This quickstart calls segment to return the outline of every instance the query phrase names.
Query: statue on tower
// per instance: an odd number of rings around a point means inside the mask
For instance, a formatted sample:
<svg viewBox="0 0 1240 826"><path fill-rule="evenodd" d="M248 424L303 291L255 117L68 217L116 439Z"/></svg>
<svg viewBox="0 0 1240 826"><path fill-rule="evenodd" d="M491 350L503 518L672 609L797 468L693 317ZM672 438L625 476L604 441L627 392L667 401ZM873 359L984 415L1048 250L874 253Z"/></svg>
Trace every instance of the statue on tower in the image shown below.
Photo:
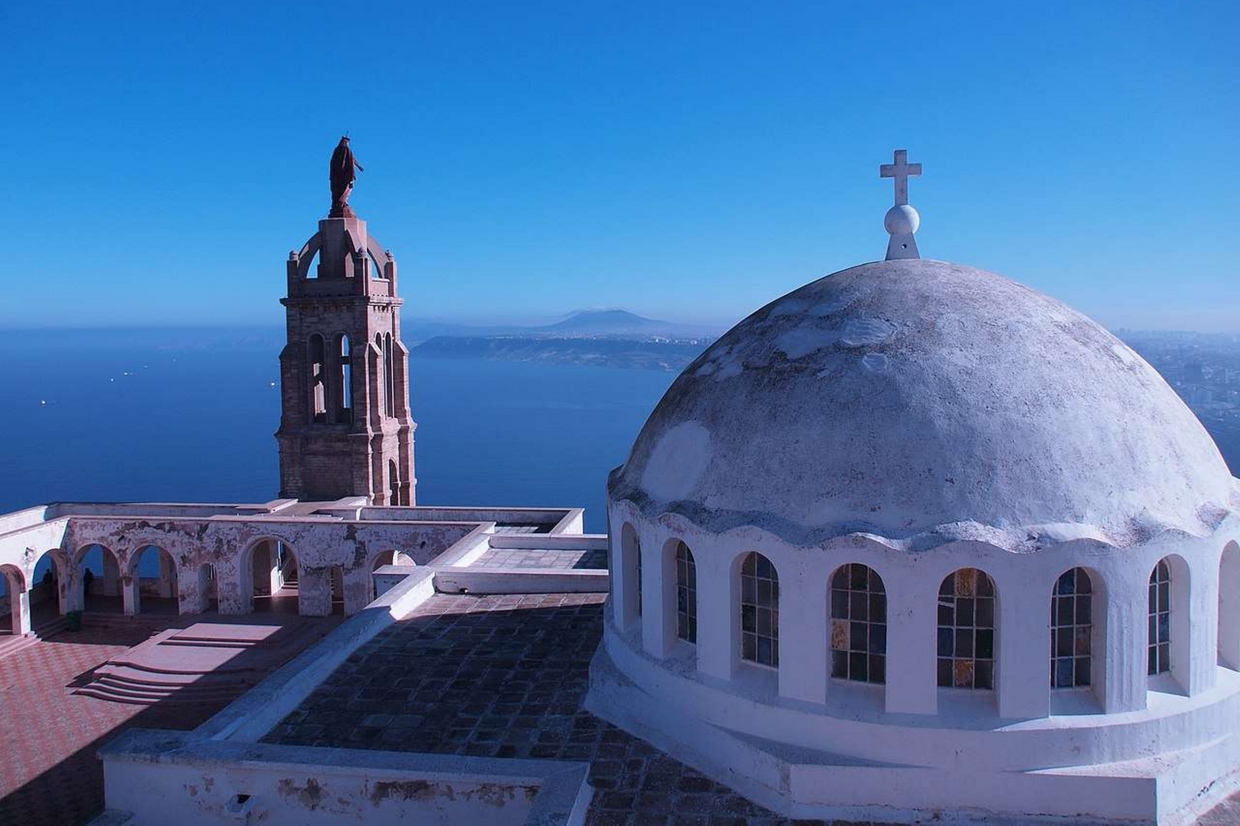
<svg viewBox="0 0 1240 826"><path fill-rule="evenodd" d="M355 170L364 171L363 167L357 162L349 145L349 136L342 137L331 158L330 165L330 181L332 205L329 217L350 217L354 214L347 204L356 176Z"/></svg>

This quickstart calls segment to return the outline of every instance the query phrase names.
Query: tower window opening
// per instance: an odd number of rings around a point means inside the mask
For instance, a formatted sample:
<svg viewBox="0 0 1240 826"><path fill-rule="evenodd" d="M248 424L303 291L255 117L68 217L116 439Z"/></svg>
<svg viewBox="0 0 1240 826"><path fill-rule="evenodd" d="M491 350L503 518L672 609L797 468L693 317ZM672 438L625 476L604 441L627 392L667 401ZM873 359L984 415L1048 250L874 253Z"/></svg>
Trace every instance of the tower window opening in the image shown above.
<svg viewBox="0 0 1240 826"><path fill-rule="evenodd" d="M312 421L316 423L325 423L327 419L326 400L325 342L321 335L315 334L310 339L309 345L311 412Z"/></svg>
<svg viewBox="0 0 1240 826"><path fill-rule="evenodd" d="M339 335L336 354L338 361L337 390L336 398L338 414L337 421L341 423L350 423L352 419L352 368L350 343L347 335Z"/></svg>
<svg viewBox="0 0 1240 826"><path fill-rule="evenodd" d="M1171 668L1170 654L1171 646L1171 573L1167 559L1159 561L1150 577L1148 600L1148 675L1155 675L1169 672Z"/></svg>
<svg viewBox="0 0 1240 826"><path fill-rule="evenodd" d="M388 417L395 417L395 376L393 366L393 343L391 333L384 335L383 342L383 352L385 387L385 412Z"/></svg>

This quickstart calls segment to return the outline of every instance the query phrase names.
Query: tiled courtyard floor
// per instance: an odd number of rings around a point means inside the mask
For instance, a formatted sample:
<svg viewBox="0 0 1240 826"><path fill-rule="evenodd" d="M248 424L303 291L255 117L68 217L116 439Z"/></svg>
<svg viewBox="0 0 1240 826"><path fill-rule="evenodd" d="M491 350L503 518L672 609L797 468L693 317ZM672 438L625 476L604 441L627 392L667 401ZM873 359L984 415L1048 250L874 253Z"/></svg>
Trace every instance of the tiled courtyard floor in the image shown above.
<svg viewBox="0 0 1240 826"><path fill-rule="evenodd" d="M292 714L264 739L270 743L506 757L589 761L595 794L587 822L591 826L734 826L790 823L580 708L587 690L589 662L601 637L604 595L472 596L437 595L391 629L361 648ZM1202 826L1240 825L1240 804L1233 800L1221 805L1200 822Z"/></svg>
<svg viewBox="0 0 1240 826"><path fill-rule="evenodd" d="M0 729L0 826L75 826L86 822L103 808L103 769L96 757L96 750L126 727L188 729L196 727L227 704L228 700L206 703L144 706L115 703L71 693L73 687L86 682L85 676L111 658L144 641L159 630L191 624L192 617L144 617L135 623L84 629L76 633L63 632L0 659L0 709L5 723ZM339 620L323 618L323 633ZM210 615L201 619L217 622L220 618Z"/></svg>
<svg viewBox="0 0 1240 826"><path fill-rule="evenodd" d="M636 824L766 825L787 822L580 708L588 685L588 664L601 637L604 594L475 597L437 595L392 629L363 647L267 738L265 742L488 756L589 761L596 794L587 823L597 826Z"/></svg>

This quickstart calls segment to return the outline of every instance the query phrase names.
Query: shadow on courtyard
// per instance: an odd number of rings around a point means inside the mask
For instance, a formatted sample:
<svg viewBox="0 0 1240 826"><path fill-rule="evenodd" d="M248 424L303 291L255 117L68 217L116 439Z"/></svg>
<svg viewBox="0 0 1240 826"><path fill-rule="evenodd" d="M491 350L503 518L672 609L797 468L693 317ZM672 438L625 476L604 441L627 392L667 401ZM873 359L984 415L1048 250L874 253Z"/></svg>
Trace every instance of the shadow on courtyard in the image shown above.
<svg viewBox="0 0 1240 826"><path fill-rule="evenodd" d="M0 661L0 687L6 708L24 709L21 726L10 725L0 737L8 775L0 774L0 790L13 789L0 799L0 824L29 824L33 826L69 826L86 823L104 808L102 765L97 756L98 749L126 729L134 727L190 731L216 714L258 681L329 632L342 618L300 618L294 598L291 624L284 605L257 607L256 614L221 617L215 613L179 616L167 613L145 612L137 617L110 616L87 613L81 632L61 631ZM75 694L73 690L92 684L104 662L101 655L82 651L82 647L110 646L115 650L109 660L127 653L163 631L188 628L198 623L281 626L266 642L220 655L230 676L238 678L229 691L226 677L208 700L179 697L145 701L150 705L125 704ZM52 765L15 788L13 778L23 765ZM90 668L65 668L67 663L89 660ZM201 643L193 641L171 644L193 650Z"/></svg>

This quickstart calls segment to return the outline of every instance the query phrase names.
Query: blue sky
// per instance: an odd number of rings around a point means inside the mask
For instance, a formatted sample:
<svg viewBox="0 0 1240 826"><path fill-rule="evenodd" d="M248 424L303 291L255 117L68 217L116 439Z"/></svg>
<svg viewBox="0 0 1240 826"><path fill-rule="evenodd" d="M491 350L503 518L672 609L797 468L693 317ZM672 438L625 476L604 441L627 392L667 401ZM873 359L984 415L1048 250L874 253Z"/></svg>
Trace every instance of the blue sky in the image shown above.
<svg viewBox="0 0 1240 826"><path fill-rule="evenodd" d="M283 260L309 236L328 207L327 159L346 129L364 166L351 203L400 262L406 315L472 320L543 319L583 307L616 306L676 320L729 323L794 287L846 266L883 257L891 185L876 173L897 146L925 165L925 176L911 183L911 201L922 213L921 254L995 270L1063 299L1110 326L1240 331L1240 301L1235 290L1240 67L1230 21L1235 9L1223 3L842 3L399 3L7 3L0 7L6 185L0 204L9 242L0 263L0 327L282 321Z"/></svg>

